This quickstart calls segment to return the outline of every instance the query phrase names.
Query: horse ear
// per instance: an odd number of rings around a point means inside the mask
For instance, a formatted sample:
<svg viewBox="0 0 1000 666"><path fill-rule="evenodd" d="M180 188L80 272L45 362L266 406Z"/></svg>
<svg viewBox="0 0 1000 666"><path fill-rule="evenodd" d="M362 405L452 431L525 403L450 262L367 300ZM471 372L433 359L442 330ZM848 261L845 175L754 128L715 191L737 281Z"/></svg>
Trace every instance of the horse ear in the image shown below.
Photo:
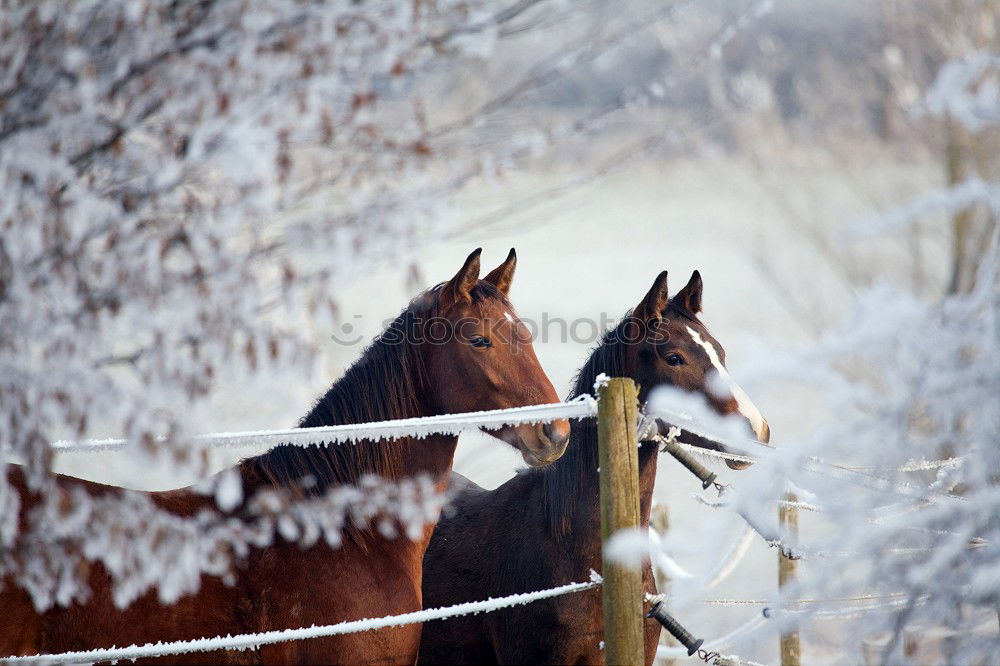
<svg viewBox="0 0 1000 666"><path fill-rule="evenodd" d="M515 249L511 248L509 253L505 261L483 278L483 281L493 284L502 293L504 297L508 296L517 261Z"/></svg>
<svg viewBox="0 0 1000 666"><path fill-rule="evenodd" d="M697 314L701 311L702 301L703 282L701 277L699 271L695 270L686 286L675 295L673 299L678 304L692 313Z"/></svg>
<svg viewBox="0 0 1000 666"><path fill-rule="evenodd" d="M477 248L468 257L462 267L455 276L441 287L439 294L439 306L443 310L459 302L470 302L472 290L479 278L480 268L480 257L482 248Z"/></svg>
<svg viewBox="0 0 1000 666"><path fill-rule="evenodd" d="M633 311L633 316L643 322L648 322L652 320L660 321L663 312L666 308L669 302L667 279L668 271L663 271L658 275L649 291L640 303Z"/></svg>

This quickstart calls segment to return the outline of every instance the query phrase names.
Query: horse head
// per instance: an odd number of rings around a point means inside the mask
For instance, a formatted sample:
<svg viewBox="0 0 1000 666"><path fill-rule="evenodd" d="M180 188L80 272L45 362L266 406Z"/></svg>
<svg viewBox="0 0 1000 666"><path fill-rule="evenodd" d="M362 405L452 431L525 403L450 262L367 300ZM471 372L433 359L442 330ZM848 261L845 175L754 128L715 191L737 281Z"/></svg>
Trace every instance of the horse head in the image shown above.
<svg viewBox="0 0 1000 666"><path fill-rule="evenodd" d="M626 332L639 343L629 346L631 354L625 363L641 387L640 400L644 401L650 390L657 386L666 385L702 395L715 412L724 416L738 414L744 418L749 428L760 442L768 442L770 435L768 424L749 397L730 376L725 366L726 352L697 316L701 311L703 283L699 271L694 271L686 286L670 299L667 287L667 272L663 271L656 279L649 291L632 313ZM685 437L695 439L691 443L720 451L718 444L686 432ZM726 461L730 468L741 469L748 467L749 463Z"/></svg>
<svg viewBox="0 0 1000 666"><path fill-rule="evenodd" d="M480 249L476 249L453 278L429 291L428 297L437 299L434 309L436 315L424 325L425 357L428 379L436 400L435 409L441 413L454 413L525 406L559 402L559 397L540 365L533 349L530 332L518 317L508 297L516 265L516 254L513 248L505 261L480 280ZM486 431L521 451L524 461L533 466L542 466L560 458L569 440L570 426L566 419L535 426L525 424Z"/></svg>

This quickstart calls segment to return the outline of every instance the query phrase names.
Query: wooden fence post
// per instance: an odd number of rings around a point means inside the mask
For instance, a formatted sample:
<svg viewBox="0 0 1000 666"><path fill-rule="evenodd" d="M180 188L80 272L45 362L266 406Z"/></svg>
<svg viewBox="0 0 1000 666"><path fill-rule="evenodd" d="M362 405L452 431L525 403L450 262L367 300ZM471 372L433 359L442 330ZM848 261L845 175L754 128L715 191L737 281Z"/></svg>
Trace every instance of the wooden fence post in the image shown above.
<svg viewBox="0 0 1000 666"><path fill-rule="evenodd" d="M780 650L781 666L799 666L801 661L801 651L799 631L797 625L781 633L780 640ZM783 503L779 505L779 532L783 540L787 539L791 543L797 540L798 530L798 508ZM779 548L778 563L778 577L779 589L783 588L794 579L797 564L796 560L790 559ZM785 493L784 500L791 503L797 502L797 496L791 493Z"/></svg>
<svg viewBox="0 0 1000 666"><path fill-rule="evenodd" d="M638 392L634 382L627 378L611 378L598 390L598 419L602 542L606 546L609 539L619 530L639 528L638 447L637 436L638 414ZM608 666L631 665L639 666L644 663L644 602L641 570L608 560L605 554L602 565L603 587L604 646L605 662Z"/></svg>

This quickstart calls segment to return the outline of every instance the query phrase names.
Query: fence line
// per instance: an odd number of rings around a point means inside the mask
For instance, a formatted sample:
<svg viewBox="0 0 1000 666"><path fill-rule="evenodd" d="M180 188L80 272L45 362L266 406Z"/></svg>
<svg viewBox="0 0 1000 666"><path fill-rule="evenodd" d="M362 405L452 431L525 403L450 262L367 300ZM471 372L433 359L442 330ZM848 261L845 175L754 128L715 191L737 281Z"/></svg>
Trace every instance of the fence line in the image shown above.
<svg viewBox="0 0 1000 666"><path fill-rule="evenodd" d="M938 491L923 492L910 490L911 486L906 483L895 483L891 479L868 472L866 467L853 467L825 461L811 456L806 464L798 466L804 471L852 483L875 491L926 502L932 502L940 499L952 501L967 501L964 497ZM759 457L712 450L681 442L676 443L686 451L697 455L729 461L753 464L761 461ZM942 461L909 462L887 471L906 472L933 468L920 465L952 466L964 462L963 458L951 458ZM725 440L721 440L722 445L729 445Z"/></svg>
<svg viewBox="0 0 1000 666"><path fill-rule="evenodd" d="M909 461L894 468L883 468L868 466L852 466L831 462L815 457L808 457L808 464L800 467L806 471L823 474L822 468L829 468L866 478L870 485L870 481L886 482L890 480L876 474L876 472L916 472L956 466L965 462L966 457L955 457L946 459L927 461ZM678 445L689 452L726 461L738 462L754 464L760 462L761 458L757 456L712 450L679 441ZM699 431L680 428L728 446L733 446L728 439L714 439L710 436L702 435ZM961 499L959 496L937 493L938 496ZM768 446L768 454L773 450ZM739 443L733 448L739 448ZM758 442L757 446L764 446Z"/></svg>
<svg viewBox="0 0 1000 666"><path fill-rule="evenodd" d="M774 619L783 616L800 616L834 618L847 618L874 611L899 608L912 600L906 595L902 593L887 595L861 595L854 597L823 599L806 599L790 600L782 603L790 605L797 605L831 603L852 604L843 608L812 611L772 607L773 601L752 599L722 599L700 600L700 603L724 606L745 606L754 605L765 606L763 611L727 634L706 642L699 651L699 656L707 663L723 664L728 663L745 664L749 666L764 666L756 662L746 660L736 655L721 654L717 651L738 638L742 638L757 631L769 619ZM687 648L658 645L656 655L657 659L671 659L687 656ZM918 606L927 602L928 597L924 596L912 601ZM646 595L658 597L663 595Z"/></svg>
<svg viewBox="0 0 1000 666"><path fill-rule="evenodd" d="M791 553L794 559L822 557L855 557L860 553L849 551L813 551L805 549L800 546L791 546L785 543L781 538L772 536L765 530L759 529L753 521L747 516L733 508L728 502L707 500L699 495L693 493L690 497L704 506L714 509L730 509L746 522L748 531L759 534L770 547L777 547L787 554ZM934 547L897 547L884 549L883 553L908 554L934 552ZM927 530L917 527L903 526L903 529L921 531L932 535L951 536L961 536L957 533L941 530ZM983 537L969 537L967 548L971 550L988 546L989 542ZM799 502L777 501L778 505L793 508L799 508ZM822 509L813 505L806 505L811 512L823 513ZM881 524L876 520L870 520L874 524ZM741 559L746 550L738 555ZM735 569L735 563L730 566ZM713 583L708 587L714 587Z"/></svg>
<svg viewBox="0 0 1000 666"><path fill-rule="evenodd" d="M880 595L876 594L845 597L813 598L780 600L768 599L732 599L728 598L712 599L699 599L698 603L710 605L725 606L757 606L772 607L780 603L789 606L794 606L816 604L844 604L849 603L862 604L887 600L894 602L908 599L905 592ZM786 609L790 612L801 612L796 610Z"/></svg>
<svg viewBox="0 0 1000 666"><path fill-rule="evenodd" d="M778 611L770 608L779 604L787 606L793 606L817 604L844 604L848 603L861 604L870 604L874 602L888 600L890 604L901 600L905 601L908 597L905 592L879 595L874 594L845 597L806 598L782 600L768 599L737 599L729 598L707 599L699 599L687 602L718 606L761 606L769 608L768 616ZM669 599L666 594L648 594L644 595L646 601L652 603ZM792 612L805 612L792 609L780 609Z"/></svg>
<svg viewBox="0 0 1000 666"><path fill-rule="evenodd" d="M342 425L250 431L208 433L191 436L191 440L219 447L331 444L364 441L391 440L406 437L420 438L435 434L456 435L481 428L497 428L528 423L540 423L565 418L591 418L597 416L597 402L592 395L583 394L567 402L503 409ZM713 432L682 412L668 411L658 408L656 414L678 424L679 428L731 448L759 448L770 454L774 447L750 438L733 439ZM128 441L122 438L81 440L59 440L50 445L59 453L113 451L123 449ZM680 447L696 454L733 462L756 463L761 460L758 456L717 451L679 442ZM922 471L964 463L964 456L932 461L909 461L894 470L901 472ZM853 467L810 457L809 463L852 473L883 483L886 479L868 473L879 469L872 467ZM943 493L943 497L961 498Z"/></svg>
<svg viewBox="0 0 1000 666"><path fill-rule="evenodd" d="M383 421L379 422L313 427L193 435L192 440L213 446L224 447L293 445L304 446L315 444L339 444L347 442L389 440L410 437L422 438L434 434L458 435L466 431L487 428L493 429L527 423L543 423L558 419L595 417L597 412L595 399L589 395L582 395L568 402L514 408ZM61 440L51 444L58 453L75 452L110 451L124 449L127 439L100 439L83 441Z"/></svg>
<svg viewBox="0 0 1000 666"><path fill-rule="evenodd" d="M493 429L527 423L538 423L567 418L591 418L597 416L597 400L584 394L569 402L525 407L356 424L304 428L204 434L191 437L192 441L215 447L333 444L364 441L373 442L439 434L457 435L470 430ZM366 631L494 610L594 588L601 584L600 577L592 572L592 580L538 591L379 618L348 621L323 626L238 635L55 654L2 658L0 662L17 664L46 663L53 661L85 662L155 657L230 649L256 649L262 645ZM876 472L908 472L956 466L966 462L963 458L929 461L910 461L896 468L851 467L811 457L802 468L810 472L832 475L872 488L931 503L938 498L964 499L947 493L915 494L908 485L880 476ZM680 425L683 429L734 449L760 450L766 455L774 454L774 447L749 439L717 436L684 414L657 410L657 414ZM749 527L715 573L710 588L731 572L747 550L754 530L771 545L792 552L780 539L770 538L740 512ZM56 452L114 451L126 447L125 439L53 442ZM717 646L754 631L773 613L801 614L809 611L765 608L765 612L733 631L708 643L707 648ZM715 451L677 442L685 450L703 456L745 463L759 462L760 456ZM843 616L899 605L895 602L810 613L815 616ZM719 605L763 605L763 600L702 600ZM656 657L681 657L683 650L660 646ZM801 502L783 502L787 508L821 511L821 507ZM718 659L750 664L734 656L724 656L714 652L709 654ZM832 600L799 600L803 603L836 603Z"/></svg>
<svg viewBox="0 0 1000 666"><path fill-rule="evenodd" d="M930 598L928 594L914 599L908 596L897 599L893 599L880 603L835 609L813 610L782 608L764 608L767 617L772 618L784 616L788 617L795 616L806 616L810 618L847 618L859 616L869 612L900 608L911 604L915 606L926 604Z"/></svg>
<svg viewBox="0 0 1000 666"><path fill-rule="evenodd" d="M592 571L590 581L572 583L548 589L474 602L469 602L386 617L348 621L329 625L270 631L252 634L166 642L148 643L144 645L26 656L0 657L0 664L39 664L129 660L224 650L237 650L256 649L263 645L346 634L419 623L469 614L489 612L568 594L594 589L602 584L601 577Z"/></svg>
<svg viewBox="0 0 1000 666"><path fill-rule="evenodd" d="M732 449L748 451L758 450L765 455L773 454L777 449L772 445L749 437L732 437L715 430L703 423L699 423L691 416L684 412L657 405L655 409L648 414L647 418L658 417L685 431L709 440L723 444ZM961 465L967 460L968 456L959 456L935 460L910 460L894 468L871 466L854 466L831 462L815 456L810 456L807 461L821 467L830 467L843 471L884 480L876 473L895 472L902 473L933 470ZM707 456L735 462L755 463L760 461L760 457L748 453L740 454L705 449L688 444L680 443L683 448Z"/></svg>
<svg viewBox="0 0 1000 666"><path fill-rule="evenodd" d="M690 414L658 404L648 412L648 416L659 418L682 430L686 431L708 440L723 443L733 448L751 450L756 449L769 453L776 451L774 446L750 437L733 437L713 428L709 425L696 421Z"/></svg>

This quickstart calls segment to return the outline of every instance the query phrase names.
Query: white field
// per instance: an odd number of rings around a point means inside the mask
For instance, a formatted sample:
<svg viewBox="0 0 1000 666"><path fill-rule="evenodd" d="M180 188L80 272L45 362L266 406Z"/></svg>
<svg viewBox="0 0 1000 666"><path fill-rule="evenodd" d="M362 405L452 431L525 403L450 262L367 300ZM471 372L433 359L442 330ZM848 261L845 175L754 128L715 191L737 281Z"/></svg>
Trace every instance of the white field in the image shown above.
<svg viewBox="0 0 1000 666"><path fill-rule="evenodd" d="M602 312L612 321L640 300L659 271L669 269L671 292L681 288L693 269L700 269L705 282L704 321L727 350L731 375L745 387L769 421L775 446L790 445L798 433L806 432L819 410L807 392L791 386L760 386L740 368L752 345L793 346L807 341L817 326L836 317L849 301L851 289L809 239L808 228L835 234L845 221L881 206L898 203L937 181L934 165L871 155L848 167L799 156L760 175L744 162L720 157L639 163L561 197L488 226L461 230L468 220L560 182L560 173L524 173L468 192L458 201L452 237L423 251L421 269L428 285L451 277L470 250L482 245L484 273L503 260L510 246L517 248L519 263L511 297L521 317L541 322L543 313L578 323L574 339L561 339L555 326L535 346L538 357L562 396L599 334L589 322L600 322ZM360 353L363 345L341 346L331 342L328 331L314 330L320 361L312 378L269 378L231 388L195 416L204 430L241 430L291 426ZM670 549L682 566L695 573L712 570L730 543L710 543L705 536L708 524L726 523L730 542L742 531L740 519L706 508L690 498L701 487L683 469L665 457L661 458L656 498L670 507ZM406 284L406 266L385 265L343 290L341 304L346 320L357 327L368 342L416 291ZM189 479L129 464L121 455L61 456L57 467L64 473L140 488L164 488L183 484ZM462 437L454 468L486 487L496 487L522 465L519 454L486 436ZM756 539L746 559L724 583L704 593L703 598L773 599L776 592L776 555ZM673 609L693 633L709 639L728 632L761 611L755 606L718 607L695 602ZM826 628L804 634L806 663L837 652L851 662L861 658L855 647L821 645ZM768 633L729 647L744 657L765 662L776 658L777 638ZM923 242L931 283L939 282L945 269L938 239ZM785 202L776 202L762 182L778 188ZM738 474L718 466L723 479L738 482ZM803 538L808 538L812 516L803 514ZM886 264L866 266L870 274L881 275Z"/></svg>

